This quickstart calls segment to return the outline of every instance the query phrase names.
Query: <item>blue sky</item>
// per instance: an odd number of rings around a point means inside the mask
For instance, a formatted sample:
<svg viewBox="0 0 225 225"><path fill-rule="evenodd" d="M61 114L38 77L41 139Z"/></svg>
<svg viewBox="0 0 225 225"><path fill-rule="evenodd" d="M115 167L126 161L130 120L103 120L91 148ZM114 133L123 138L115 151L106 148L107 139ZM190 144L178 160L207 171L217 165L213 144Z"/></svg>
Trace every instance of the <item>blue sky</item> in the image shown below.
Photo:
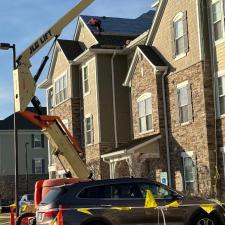
<svg viewBox="0 0 225 225"><path fill-rule="evenodd" d="M77 3L80 1L76 0L17 0L13 1L5 0L1 0L0 15L0 42L16 43L17 55L21 52L50 27L62 16ZM151 0L94 0L96 1L81 14L91 15L120 17L127 18L133 18L137 17L151 8ZM8 116L13 112L12 62L12 53L10 50L6 51L0 50L0 119L3 119ZM32 72L35 73L43 57L49 49L49 44L32 58ZM72 39L75 30L76 22L74 21L64 29L60 37L66 39ZM45 105L45 95L44 91L37 90L36 94L41 101L43 106ZM45 80L48 67L41 76L40 81Z"/></svg>

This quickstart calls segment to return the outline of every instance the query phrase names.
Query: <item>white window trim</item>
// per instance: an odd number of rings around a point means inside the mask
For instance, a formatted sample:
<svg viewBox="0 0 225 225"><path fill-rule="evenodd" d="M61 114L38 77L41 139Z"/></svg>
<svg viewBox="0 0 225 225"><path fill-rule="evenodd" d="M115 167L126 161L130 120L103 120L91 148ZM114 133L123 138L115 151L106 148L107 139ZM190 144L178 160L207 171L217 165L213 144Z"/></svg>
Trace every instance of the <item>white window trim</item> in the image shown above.
<svg viewBox="0 0 225 225"><path fill-rule="evenodd" d="M216 72L216 88L217 86L216 91L216 101L217 113L217 115L218 113L217 118L220 119L225 117L225 113L221 115L220 105L220 101L219 99L220 97L219 92L219 88L218 88L219 86L218 79L221 77L225 76L225 70L221 71L220 70L217 74Z"/></svg>
<svg viewBox="0 0 225 225"><path fill-rule="evenodd" d="M69 75L68 70L65 70L64 72L60 74L61 75L54 80L53 91L53 107L52 109L57 106L58 106L63 103L69 99L69 89L68 91L69 84L68 86ZM60 103L56 104L56 96L55 87L55 83L63 77L64 76L66 76L67 84L67 88L66 86L67 90L67 98L66 98L62 101Z"/></svg>
<svg viewBox="0 0 225 225"><path fill-rule="evenodd" d="M225 179L225 147L220 147L220 150L222 154L223 163L224 177Z"/></svg>
<svg viewBox="0 0 225 225"><path fill-rule="evenodd" d="M152 94L149 92L143 94L137 99L138 107L139 105L139 103L149 98L151 99L151 106L152 104ZM139 135L143 135L149 133L154 132L153 121L153 109L151 113L152 119L152 129L144 131L140 131L140 128L139 131ZM140 117L139 118L139 113L138 116L138 121ZM138 114L139 112L139 108L138 109ZM139 125L140 127L140 124Z"/></svg>
<svg viewBox="0 0 225 225"><path fill-rule="evenodd" d="M41 137L40 144L41 142L41 147L35 147L35 141L33 139L34 143L31 144L34 146L33 149L35 150L39 149L43 149L42 144L45 144L43 143L42 142L42 133L32 133L32 135L40 135Z"/></svg>
<svg viewBox="0 0 225 225"><path fill-rule="evenodd" d="M188 151L186 152L182 152L181 155L183 163L183 169L184 179L185 191L186 189L186 183L194 183L196 182L195 178L195 174L194 176L194 179L191 181L186 181L185 178L185 174L184 163L184 159L187 158L191 158L193 161L194 153L193 151ZM195 173L198 171L193 171L193 173ZM196 165L195 166L196 168Z"/></svg>
<svg viewBox="0 0 225 225"><path fill-rule="evenodd" d="M45 169L44 167L44 171L43 171L40 173L36 173L35 166L34 164L34 173L32 174L41 174L45 173ZM42 158L38 157L40 158L33 158L34 161L38 160L42 160L40 161L43 162L41 161L46 159ZM43 166L41 163L41 171L43 167Z"/></svg>
<svg viewBox="0 0 225 225"><path fill-rule="evenodd" d="M90 94L90 68L89 64L91 60L86 63L81 67L82 73L82 81L83 95L84 97ZM84 82L84 68L86 68L87 66L87 73L88 87L89 88L88 92L85 93Z"/></svg>
<svg viewBox="0 0 225 225"><path fill-rule="evenodd" d="M93 118L93 114L89 113L85 115L84 125L85 137L85 147L91 146L94 145L94 133L93 122L94 124ZM87 144L86 143L86 119L89 118L91 119L91 129L92 127L91 132L91 143Z"/></svg>
<svg viewBox="0 0 225 225"><path fill-rule="evenodd" d="M218 45L224 42L225 40L225 31L224 24L225 26L224 22L225 16L224 8L224 4L223 0L212 0L211 5L211 10L210 8L211 14L212 15L213 15L212 9L212 5L218 2L220 2L221 9L222 19L221 17L222 29L222 37L219 39L215 41L214 32L214 25L212 16L211 19L212 33L212 34L214 42L215 42L215 45Z"/></svg>
<svg viewBox="0 0 225 225"><path fill-rule="evenodd" d="M175 23L181 19L183 19L184 15L184 13L182 12L178 12L180 13L177 13L175 17L173 19L173 23ZM186 55L187 57L187 53L185 52L183 52L181 53L177 55L176 55L174 60L176 61L185 57ZM174 42L175 48L175 52L176 50L176 43L175 34L175 30L174 32L174 38L175 44Z"/></svg>

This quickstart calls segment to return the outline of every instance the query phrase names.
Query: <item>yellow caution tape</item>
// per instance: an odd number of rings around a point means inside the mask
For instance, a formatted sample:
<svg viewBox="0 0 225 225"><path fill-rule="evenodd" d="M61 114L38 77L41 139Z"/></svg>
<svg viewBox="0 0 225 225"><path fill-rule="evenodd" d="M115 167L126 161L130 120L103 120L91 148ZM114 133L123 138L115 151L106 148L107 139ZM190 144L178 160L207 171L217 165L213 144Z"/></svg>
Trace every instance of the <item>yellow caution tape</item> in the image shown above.
<svg viewBox="0 0 225 225"><path fill-rule="evenodd" d="M9 206L11 207L16 207L16 203L14 203Z"/></svg>
<svg viewBox="0 0 225 225"><path fill-rule="evenodd" d="M57 225L57 216L56 216L53 221L52 221L50 225Z"/></svg>
<svg viewBox="0 0 225 225"><path fill-rule="evenodd" d="M124 211L122 210L126 211L131 210L131 207L111 207L111 209L116 210L117 210Z"/></svg>
<svg viewBox="0 0 225 225"><path fill-rule="evenodd" d="M157 206L157 204L153 195L151 191L149 190L147 190L145 202L145 208L156 208Z"/></svg>
<svg viewBox="0 0 225 225"><path fill-rule="evenodd" d="M78 209L77 210L77 211L85 214L92 215L94 215L88 210L90 209L84 208L80 208Z"/></svg>
<svg viewBox="0 0 225 225"><path fill-rule="evenodd" d="M167 205L166 206L166 207L170 207L177 208L181 205L176 201L175 201Z"/></svg>
<svg viewBox="0 0 225 225"><path fill-rule="evenodd" d="M21 209L23 210L21 211L26 211L26 210L28 206L29 205L24 204L26 205L23 205Z"/></svg>
<svg viewBox="0 0 225 225"><path fill-rule="evenodd" d="M199 206L203 209L203 210L209 214L216 209L215 205L211 204L203 204Z"/></svg>

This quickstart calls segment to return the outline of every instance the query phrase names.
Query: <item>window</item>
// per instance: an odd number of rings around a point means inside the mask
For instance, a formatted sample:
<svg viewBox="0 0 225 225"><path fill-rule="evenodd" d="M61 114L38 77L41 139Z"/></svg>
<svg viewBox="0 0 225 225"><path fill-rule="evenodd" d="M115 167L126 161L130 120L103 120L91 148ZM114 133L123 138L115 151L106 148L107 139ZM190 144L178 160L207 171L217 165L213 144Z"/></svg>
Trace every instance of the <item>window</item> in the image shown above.
<svg viewBox="0 0 225 225"><path fill-rule="evenodd" d="M218 77L218 91L219 109L220 115L221 115L225 114L225 75Z"/></svg>
<svg viewBox="0 0 225 225"><path fill-rule="evenodd" d="M152 106L151 95L152 94L149 93L145 94L138 99L138 103L139 119L139 129L140 133L148 131L152 129L153 128L152 119Z"/></svg>
<svg viewBox="0 0 225 225"><path fill-rule="evenodd" d="M193 118L192 117L192 102L190 85L187 81L177 85L177 101L178 107L177 118L177 122L183 124L181 123L191 122Z"/></svg>
<svg viewBox="0 0 225 225"><path fill-rule="evenodd" d="M88 66L84 66L82 70L83 84L83 91L84 95L89 93L89 87L88 72Z"/></svg>
<svg viewBox="0 0 225 225"><path fill-rule="evenodd" d="M55 82L55 104L57 105L59 104L68 98L68 89L67 84L68 86L67 81L67 74L64 75L57 80Z"/></svg>
<svg viewBox="0 0 225 225"><path fill-rule="evenodd" d="M224 177L225 179L225 147L221 147L220 149L222 154L223 163Z"/></svg>
<svg viewBox="0 0 225 225"><path fill-rule="evenodd" d="M32 173L35 174L41 174L45 173L45 160L40 158L35 158L37 159L32 159Z"/></svg>
<svg viewBox="0 0 225 225"><path fill-rule="evenodd" d="M147 189L148 190L150 190L155 198L162 199L162 198L171 199L174 195L175 197L175 193L174 193L165 187L164 186L153 183L139 183L138 185L141 191L141 193L144 199L146 196Z"/></svg>
<svg viewBox="0 0 225 225"><path fill-rule="evenodd" d="M85 189L79 194L79 198L107 198L116 199L120 198L124 199L136 198L140 198L142 197L136 185L132 183L126 184L127 183L123 183L123 184L103 185L95 187L90 187Z"/></svg>
<svg viewBox="0 0 225 225"><path fill-rule="evenodd" d="M185 191L190 192L192 192L196 190L196 160L194 158L193 152L185 152L187 153L182 153L183 167L184 183Z"/></svg>
<svg viewBox="0 0 225 225"><path fill-rule="evenodd" d="M32 134L32 148L44 148L44 135L42 134Z"/></svg>
<svg viewBox="0 0 225 225"><path fill-rule="evenodd" d="M87 115L85 119L85 141L86 145L89 145L93 143L93 133L94 135L93 130L93 116L91 115Z"/></svg>
<svg viewBox="0 0 225 225"><path fill-rule="evenodd" d="M53 107L53 89L52 88L48 90L48 109L52 109Z"/></svg>
<svg viewBox="0 0 225 225"><path fill-rule="evenodd" d="M172 36L172 42L173 54L173 58L175 58L184 54L188 52L188 42L187 23L187 12L179 12L175 17L172 22L172 32L171 30Z"/></svg>
<svg viewBox="0 0 225 225"><path fill-rule="evenodd" d="M213 25L214 37L215 41L223 37L223 22L222 17L223 19L223 14L221 5L221 1L219 0L212 4L212 15Z"/></svg>

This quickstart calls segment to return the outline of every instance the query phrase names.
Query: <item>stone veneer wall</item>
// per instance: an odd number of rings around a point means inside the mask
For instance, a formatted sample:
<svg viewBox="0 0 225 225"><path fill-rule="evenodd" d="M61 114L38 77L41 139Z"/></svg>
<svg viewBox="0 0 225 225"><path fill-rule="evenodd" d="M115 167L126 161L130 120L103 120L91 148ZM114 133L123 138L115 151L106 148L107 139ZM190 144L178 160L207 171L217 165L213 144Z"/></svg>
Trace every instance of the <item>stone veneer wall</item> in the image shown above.
<svg viewBox="0 0 225 225"><path fill-rule="evenodd" d="M211 197L212 191L212 180L210 166L210 156L209 152L210 150L208 140L207 119L205 107L207 107L204 97L205 91L205 87L203 84L203 79L204 75L202 69L202 63L198 63L186 69L175 73L171 73L167 78L167 99L169 115L169 137L170 141L171 163L173 185L179 190L183 190L183 168L181 154L183 152L189 151L193 151L196 156L197 170L197 193L206 195ZM177 114L176 91L178 84L186 81L187 79L191 86L192 96L193 120L194 121L187 124L182 125L176 122Z"/></svg>
<svg viewBox="0 0 225 225"><path fill-rule="evenodd" d="M11 200L9 201L14 202L14 198L15 188L14 184L15 176L11 175L6 175L8 176L0 176L0 197L4 199ZM35 185L36 181L46 179L48 179L48 174L34 174L32 175L28 175L28 192L29 194L33 194L34 193ZM26 187L27 189L26 182L26 176L24 175L19 175L19 179L18 184L19 188L18 191L18 195L21 196L24 194L28 194L27 193Z"/></svg>

